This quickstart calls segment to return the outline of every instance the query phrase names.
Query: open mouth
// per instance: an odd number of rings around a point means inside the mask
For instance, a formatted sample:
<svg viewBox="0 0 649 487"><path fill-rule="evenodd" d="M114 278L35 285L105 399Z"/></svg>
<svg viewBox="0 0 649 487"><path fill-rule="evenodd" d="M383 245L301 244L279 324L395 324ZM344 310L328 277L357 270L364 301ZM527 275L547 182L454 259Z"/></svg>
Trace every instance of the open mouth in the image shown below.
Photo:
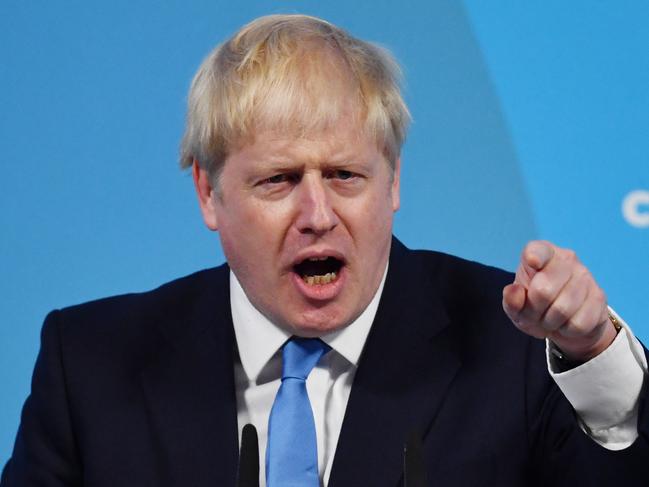
<svg viewBox="0 0 649 487"><path fill-rule="evenodd" d="M328 284L334 281L338 278L339 272L344 264L341 260L333 257L312 257L304 260L294 266L294 270L302 279L307 285L321 285Z"/></svg>

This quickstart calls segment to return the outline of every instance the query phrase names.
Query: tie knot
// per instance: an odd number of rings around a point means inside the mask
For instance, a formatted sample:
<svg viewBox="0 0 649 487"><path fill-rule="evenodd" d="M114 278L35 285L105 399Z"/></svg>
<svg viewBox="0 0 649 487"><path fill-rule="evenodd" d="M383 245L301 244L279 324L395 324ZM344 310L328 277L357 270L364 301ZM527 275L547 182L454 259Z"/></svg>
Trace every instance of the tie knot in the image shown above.
<svg viewBox="0 0 649 487"><path fill-rule="evenodd" d="M330 347L319 339L315 338L303 338L294 336L284 345L282 353L283 355L282 380L288 378L295 378L305 380L322 356L331 349Z"/></svg>

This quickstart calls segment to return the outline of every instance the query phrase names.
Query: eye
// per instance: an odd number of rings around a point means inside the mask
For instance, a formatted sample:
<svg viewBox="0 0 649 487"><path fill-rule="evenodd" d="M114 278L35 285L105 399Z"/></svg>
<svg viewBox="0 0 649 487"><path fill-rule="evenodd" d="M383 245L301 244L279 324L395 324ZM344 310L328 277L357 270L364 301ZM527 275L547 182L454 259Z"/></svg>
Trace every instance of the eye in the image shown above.
<svg viewBox="0 0 649 487"><path fill-rule="evenodd" d="M282 174L277 174L265 179L259 182L262 184L266 184L275 185L287 182L294 182L298 179L297 175L289 173L280 173Z"/></svg>
<svg viewBox="0 0 649 487"><path fill-rule="evenodd" d="M265 183L277 184L286 181L287 179L285 174L278 174L264 180Z"/></svg>
<svg viewBox="0 0 649 487"><path fill-rule="evenodd" d="M353 178L356 177L356 174L350 171L346 170L334 170L330 176L330 177L341 180L348 180Z"/></svg>

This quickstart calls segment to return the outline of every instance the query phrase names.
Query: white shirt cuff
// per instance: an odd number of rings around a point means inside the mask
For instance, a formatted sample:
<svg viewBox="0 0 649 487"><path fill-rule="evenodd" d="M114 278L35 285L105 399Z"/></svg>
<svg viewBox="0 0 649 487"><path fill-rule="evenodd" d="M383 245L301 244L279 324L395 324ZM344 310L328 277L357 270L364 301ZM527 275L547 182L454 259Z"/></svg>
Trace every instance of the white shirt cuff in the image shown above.
<svg viewBox="0 0 649 487"><path fill-rule="evenodd" d="M609 308L612 314L617 318L622 327L612 344L604 351L584 364L561 373L554 363L554 358L551 352L552 343L546 340L546 355L550 374L579 416L582 428L592 439L602 446L610 450L621 450L631 445L637 437L638 400L647 368L647 362L643 348L628 326L614 311Z"/></svg>

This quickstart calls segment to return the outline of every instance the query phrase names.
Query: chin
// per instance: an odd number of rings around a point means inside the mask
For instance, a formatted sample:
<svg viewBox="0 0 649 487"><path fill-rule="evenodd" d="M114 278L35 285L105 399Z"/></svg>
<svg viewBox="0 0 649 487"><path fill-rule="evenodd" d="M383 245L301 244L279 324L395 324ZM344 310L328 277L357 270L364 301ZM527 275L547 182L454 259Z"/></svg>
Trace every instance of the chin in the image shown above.
<svg viewBox="0 0 649 487"><path fill-rule="evenodd" d="M343 328L351 323L354 319L345 319L341 316L332 315L332 313L323 313L319 311L304 314L301 319L294 322L289 325L290 332L296 335L306 337L319 337Z"/></svg>

